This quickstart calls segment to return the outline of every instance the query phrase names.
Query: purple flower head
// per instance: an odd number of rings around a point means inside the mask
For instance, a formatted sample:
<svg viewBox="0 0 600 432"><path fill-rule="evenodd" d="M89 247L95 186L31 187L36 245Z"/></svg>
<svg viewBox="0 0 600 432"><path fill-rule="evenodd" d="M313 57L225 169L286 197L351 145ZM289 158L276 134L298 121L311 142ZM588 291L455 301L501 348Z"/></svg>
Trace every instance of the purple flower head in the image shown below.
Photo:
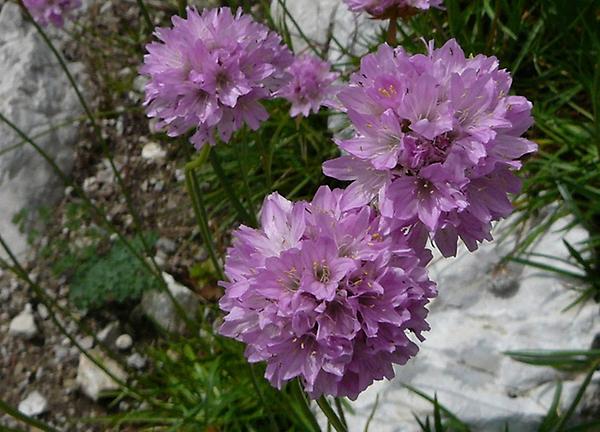
<svg viewBox="0 0 600 432"><path fill-rule="evenodd" d="M343 190L321 187L311 202L290 202L275 193L265 199L261 215L261 228L253 229L243 226L234 233L233 247L229 249L225 267L228 282L222 282L226 292L219 304L226 314L220 333L247 344L246 355L250 362L266 361L266 378L279 389L287 381L299 377L312 398L325 394L354 398L375 380L394 377L392 364L404 364L419 351L413 339L422 339L421 332L428 330L426 305L436 294L436 287L428 278L424 267L431 258L420 232L397 229L391 230L389 224L369 206L347 209L348 198Z"/></svg>
<svg viewBox="0 0 600 432"><path fill-rule="evenodd" d="M337 88L332 84L339 76L339 74L331 71L331 65L315 56L305 55L306 56L297 57L287 71L292 77L289 83L278 91L277 96L287 99L292 105L290 115L295 117L301 114L306 118L311 111L317 113L322 105L331 105Z"/></svg>
<svg viewBox="0 0 600 432"><path fill-rule="evenodd" d="M207 142L214 146L216 132L226 143L233 133L245 124L254 130L269 116L260 101L269 97L284 84L286 76L285 70L293 60L291 52L281 44L281 38L263 25L242 14L241 8L234 15L229 8L206 9L200 14L191 6L187 11L187 19L175 16L172 20L173 28L158 28L155 34L160 41L147 45L147 54L140 72L151 79L146 86L146 104L148 116L159 118L158 126L166 130L169 136L178 136L194 130L191 142L199 149Z"/></svg>
<svg viewBox="0 0 600 432"><path fill-rule="evenodd" d="M423 224L443 254L447 256L455 255L459 236L471 251L482 241L491 239L491 223L507 216L513 211L507 194L519 192L521 184L513 172L521 168L521 157L536 151L537 146L532 142L520 137L532 124L531 103L523 97L509 95L512 79L507 71L500 69L496 58L480 55L467 59L457 42L451 40L438 50L429 44L427 54L410 56L401 48L393 49L384 43L377 52L362 58L360 71L352 76L350 85L337 94L357 132L353 138L337 141L338 146L349 155L324 163L324 173L337 179L354 181L349 188L355 191L354 204L359 206L377 198L382 215L393 220L395 226L405 227Z"/></svg>
<svg viewBox="0 0 600 432"><path fill-rule="evenodd" d="M366 12L378 18L388 18L394 16L400 16L409 15L419 10L427 10L433 7L440 7L444 0L345 0L351 11L358 12Z"/></svg>
<svg viewBox="0 0 600 432"><path fill-rule="evenodd" d="M81 0L23 0L24 5L25 5L35 21L44 27L50 23L57 27L62 27L64 24L65 18L70 15L73 11L81 6Z"/></svg>

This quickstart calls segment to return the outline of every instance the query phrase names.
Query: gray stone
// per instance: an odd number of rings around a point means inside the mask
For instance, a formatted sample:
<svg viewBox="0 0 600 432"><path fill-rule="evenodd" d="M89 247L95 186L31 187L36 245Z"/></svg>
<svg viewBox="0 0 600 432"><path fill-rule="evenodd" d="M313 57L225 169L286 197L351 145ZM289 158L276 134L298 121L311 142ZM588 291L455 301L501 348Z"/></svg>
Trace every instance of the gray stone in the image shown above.
<svg viewBox="0 0 600 432"><path fill-rule="evenodd" d="M120 327L119 322L115 321L110 323L100 331L98 332L97 337L98 340L108 345L112 344L120 334Z"/></svg>
<svg viewBox="0 0 600 432"><path fill-rule="evenodd" d="M486 431L503 430L505 422L515 432L536 430L551 403L557 379L563 379L563 404L569 404L582 380L582 375L566 375L549 368L531 366L514 361L503 353L510 350L547 349L587 349L600 329L598 306L592 301L580 307L565 311L577 294L568 288L567 282L539 269L511 264L505 267L498 266L502 256L511 249L508 241L501 245L487 244L475 253L461 252L456 259L437 259L430 267L430 276L438 283L439 297L432 303L428 320L431 327L418 355L406 365L396 368L397 376L394 380L375 383L355 401L357 431L362 429L379 394L379 405L371 426L372 430L383 432L420 430L413 417L413 412L421 418L432 414L432 405L403 388L404 382L432 396L436 393L439 401L476 430ZM534 247L535 251L566 259L569 255L561 240L559 229L566 221L559 221ZM577 244L587 237L587 231L576 227L565 236L571 244Z"/></svg>
<svg viewBox="0 0 600 432"><path fill-rule="evenodd" d="M9 327L9 335L16 337L20 337L26 339L32 339L36 335L38 331L33 314L31 310L31 305L27 304L24 310L19 314L11 320Z"/></svg>
<svg viewBox="0 0 600 432"><path fill-rule="evenodd" d="M115 342L115 346L120 350L125 351L131 348L133 344L133 340L131 336L127 334L122 334L117 338Z"/></svg>
<svg viewBox="0 0 600 432"><path fill-rule="evenodd" d="M138 353L135 353L127 357L126 361L128 366L129 366L135 369L141 370L142 369L146 366L147 360L146 358Z"/></svg>
<svg viewBox="0 0 600 432"><path fill-rule="evenodd" d="M120 388L117 381L94 363L85 354L80 354L78 367L76 381L81 391L95 402L107 392L115 392ZM117 379L124 382L127 380L127 373L113 360L97 349L93 349L88 354L100 363Z"/></svg>
<svg viewBox="0 0 600 432"><path fill-rule="evenodd" d="M86 336L79 339L78 342L80 346L83 350L90 350L94 345L94 338L91 336Z"/></svg>
<svg viewBox="0 0 600 432"><path fill-rule="evenodd" d="M146 143L142 149L141 157L149 161L159 161L164 160L166 156L166 152L158 143L154 142Z"/></svg>
<svg viewBox="0 0 600 432"><path fill-rule="evenodd" d="M172 240L165 237L161 237L157 242L156 244L156 248L161 251L168 255L170 255L174 253L177 249L177 244Z"/></svg>
<svg viewBox="0 0 600 432"><path fill-rule="evenodd" d="M77 137L77 125L66 121L81 115L81 107L64 74L51 52L32 26L24 21L18 6L11 2L3 2L0 8L0 95L0 112L36 142L57 164L66 173L70 172L74 157L74 147ZM16 214L24 215L25 229L36 224L36 210L53 204L63 193L64 187L47 162L27 143L22 143L18 135L4 122L0 121L0 232L14 253L23 257L28 250L27 237L12 221ZM69 124L53 130L52 127L65 122ZM5 256L4 251L0 251L0 256Z"/></svg>
<svg viewBox="0 0 600 432"><path fill-rule="evenodd" d="M21 413L26 415L32 417L38 416L48 411L48 403L45 397L37 391L32 391L24 400L19 403L18 409Z"/></svg>
<svg viewBox="0 0 600 432"><path fill-rule="evenodd" d="M36 308L38 314L41 319L44 320L48 319L50 315L49 316L49 311L47 307L44 304L40 303L39 303Z"/></svg>
<svg viewBox="0 0 600 432"><path fill-rule="evenodd" d="M272 10L276 21L285 21L291 33L294 47L297 52L308 51L308 46L300 32L319 47L323 46L328 40L330 31L347 51L359 55L366 52L367 48L364 42L367 38L372 38L383 24L375 20L370 20L366 14L358 14L351 12L341 0L318 0L286 1L286 7L289 13L298 24L299 30L280 5L278 0L271 0ZM346 57L335 43L331 42L328 54L330 61L344 60Z"/></svg>
<svg viewBox="0 0 600 432"><path fill-rule="evenodd" d="M183 333L186 328L185 322L179 314L177 309L169 297L165 292L153 290L144 293L141 304L144 314L158 325L164 329L172 332ZM176 282L172 276L167 273L163 273L163 277L171 294L175 299L189 318L193 319L198 309L199 301L196 295L188 288Z"/></svg>

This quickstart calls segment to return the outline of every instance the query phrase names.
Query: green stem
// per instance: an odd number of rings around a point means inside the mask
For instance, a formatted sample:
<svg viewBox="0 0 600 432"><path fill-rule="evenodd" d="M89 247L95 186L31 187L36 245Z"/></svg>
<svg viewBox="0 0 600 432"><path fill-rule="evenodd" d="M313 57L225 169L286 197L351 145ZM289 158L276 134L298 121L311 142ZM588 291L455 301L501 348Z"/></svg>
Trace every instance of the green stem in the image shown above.
<svg viewBox="0 0 600 432"><path fill-rule="evenodd" d="M309 402L303 390L299 379L296 379L289 383L291 387L292 393L296 400L300 403L302 411L303 416L309 423L313 431L321 431L321 429L312 410L311 410Z"/></svg>
<svg viewBox="0 0 600 432"><path fill-rule="evenodd" d="M215 147L210 152L209 157L214 170L222 185L232 205L233 205L237 212L241 222L252 227L256 227L258 223L256 217L245 209L231 185L231 180L228 179L222 167L221 162Z"/></svg>
<svg viewBox="0 0 600 432"><path fill-rule="evenodd" d="M140 9L145 22L149 32L152 32L154 26L151 19L147 8L143 0L137 0L138 5Z"/></svg>
<svg viewBox="0 0 600 432"><path fill-rule="evenodd" d="M335 399L335 403L338 414L342 423L347 430L348 426L345 416L344 410L342 404L341 398L337 397Z"/></svg>
<svg viewBox="0 0 600 432"><path fill-rule="evenodd" d="M397 20L398 20L396 11L394 12L390 18L389 23L388 32L387 30L386 40L389 45L393 47L395 47L397 43Z"/></svg>
<svg viewBox="0 0 600 432"><path fill-rule="evenodd" d="M252 382L258 397L263 407L268 410L268 415L271 428L273 432L277 432L279 429L276 422L272 412L270 406L268 406L261 391L258 383L258 379L256 373L255 368L253 364L249 364L251 375Z"/></svg>
<svg viewBox="0 0 600 432"><path fill-rule="evenodd" d="M179 13L181 17L185 17L187 6L187 0L178 0L178 3Z"/></svg>
<svg viewBox="0 0 600 432"><path fill-rule="evenodd" d="M250 176L248 168L246 164L248 153L247 141L244 136L243 139L239 140L238 143L239 148L238 155L238 163L243 182L244 192L247 198L251 213L254 214L254 202L249 182L248 180Z"/></svg>
<svg viewBox="0 0 600 432"><path fill-rule="evenodd" d="M23 422L30 426L31 426L45 432L59 432L58 430L38 420L23 414L19 411L4 401L5 400L0 399L0 410L6 413L12 417Z"/></svg>
<svg viewBox="0 0 600 432"><path fill-rule="evenodd" d="M296 20L293 16L289 11L286 4L286 0L278 0L278 3L283 10L285 15L288 17L298 32L300 36L317 57L322 57L322 54L312 42L306 35Z"/></svg>
<svg viewBox="0 0 600 432"><path fill-rule="evenodd" d="M224 280L224 275L219 260L217 256L208 224L208 217L202 194L193 168L186 167L185 172L186 180L186 184L193 208L204 244L215 269L220 280Z"/></svg>
<svg viewBox="0 0 600 432"><path fill-rule="evenodd" d="M317 401L318 406L319 406L324 414L327 418L330 423L337 432L347 432L347 428L345 427L343 423L335 412L330 405L325 396L321 396Z"/></svg>

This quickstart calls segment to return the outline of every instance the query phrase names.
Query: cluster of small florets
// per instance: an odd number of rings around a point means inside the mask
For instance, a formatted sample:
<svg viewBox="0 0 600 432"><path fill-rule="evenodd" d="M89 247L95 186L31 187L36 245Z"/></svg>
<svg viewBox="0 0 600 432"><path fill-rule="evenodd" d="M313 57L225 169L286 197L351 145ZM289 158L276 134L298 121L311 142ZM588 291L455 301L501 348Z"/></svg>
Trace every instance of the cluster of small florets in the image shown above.
<svg viewBox="0 0 600 432"><path fill-rule="evenodd" d="M52 24L57 27L63 27L65 20L73 11L81 6L81 0L23 0L24 4L35 21L39 24L45 26L51 23Z"/></svg>
<svg viewBox="0 0 600 432"><path fill-rule="evenodd" d="M198 147L215 142L216 134L225 142L245 123L254 130L269 116L259 101L278 96L291 101L291 116L307 116L324 105L343 106L356 131L354 137L335 141L346 154L323 165L325 174L351 183L346 190L320 188L312 202L291 202L274 192L263 204L260 228L241 227L234 232L225 267L225 293L219 304L226 314L220 333L245 343L249 362L267 362L266 377L276 388L297 377L313 399L323 394L355 398L375 380L394 377L393 364L404 364L419 351L415 342L428 327L426 305L436 294L435 285L429 280L425 268L432 255L425 247L429 236L445 256L455 255L459 236L471 251L483 240L491 240L491 224L513 211L507 194L519 192L520 184L513 171L520 169L522 157L536 150L536 145L520 136L531 126L531 103L520 96L509 96L511 78L494 57L479 56L467 58L453 39L437 50L430 42L427 53L410 56L402 49L382 45L376 53L365 56L349 84L340 91L334 83L338 76L325 61L309 56L294 58L278 36L239 12L235 15L225 7L200 13L189 7L187 19L173 17L173 27L155 32L160 41L148 45L142 73L151 78L145 89L147 110L172 137L194 131L191 141ZM380 18L407 15L415 10L441 6L442 0L345 0L353 10L364 10Z"/></svg>
<svg viewBox="0 0 600 432"><path fill-rule="evenodd" d="M305 117L309 116L310 112L318 112L321 106L331 105L335 96L337 88L333 83L338 79L339 74L331 71L331 65L326 61L311 55L305 55L296 58L291 66L287 70L291 77L289 83L280 90L276 95L289 101L292 105L290 115L295 117L301 114Z"/></svg>
<svg viewBox="0 0 600 432"><path fill-rule="evenodd" d="M536 150L536 145L520 136L532 125L531 104L525 97L509 96L511 81L509 72L499 69L497 58L480 55L467 59L458 44L453 39L437 50L429 43L427 54L410 56L402 49L382 45L377 52L362 58L360 71L352 76L350 85L338 94L356 131L355 138L336 142L349 155L324 163L324 172L337 179L354 181L349 189L366 203L376 199L382 215L391 219L400 227L424 224L443 255L455 255L459 236L471 251L484 239L491 240L491 223L509 215L513 209L507 193L519 192L520 182L513 172L521 167L520 158Z"/></svg>
<svg viewBox="0 0 600 432"><path fill-rule="evenodd" d="M419 10L427 10L433 7L440 7L444 0L345 0L350 10L357 12L366 12L376 17L380 17L384 18L392 16L400 16Z"/></svg>
<svg viewBox="0 0 600 432"><path fill-rule="evenodd" d="M403 364L419 351L411 336L419 340L421 332L429 328L425 320L427 313L425 306L436 293L435 285L430 281L424 268L430 256L417 237L403 230L390 230L383 219L369 206L350 208L352 202L343 191L322 187L311 202L290 202L275 193L267 198L262 209L260 230L243 226L234 233L233 247L229 249L226 265L226 292L219 305L227 314L220 333L247 343L246 356L250 362L266 361L266 378L279 389L284 383L298 377L312 398L323 394L355 398L374 381L394 377L393 364Z"/></svg>
<svg viewBox="0 0 600 432"><path fill-rule="evenodd" d="M228 8L206 9L200 15L195 8L187 8L187 20L176 16L172 18L173 27L157 29L155 33L160 42L155 42L148 45L141 73L148 76L150 80L146 87L146 103L148 116L159 118L158 128L165 128L169 136L178 136L194 130L191 141L198 149L206 143L215 144L215 133L226 143L234 132L246 124L252 129L257 129L262 121L268 119L268 113L259 101L271 97L286 81L285 69L290 65L293 59L292 53L283 45L280 37L265 26L242 14L241 9L235 14Z"/></svg>

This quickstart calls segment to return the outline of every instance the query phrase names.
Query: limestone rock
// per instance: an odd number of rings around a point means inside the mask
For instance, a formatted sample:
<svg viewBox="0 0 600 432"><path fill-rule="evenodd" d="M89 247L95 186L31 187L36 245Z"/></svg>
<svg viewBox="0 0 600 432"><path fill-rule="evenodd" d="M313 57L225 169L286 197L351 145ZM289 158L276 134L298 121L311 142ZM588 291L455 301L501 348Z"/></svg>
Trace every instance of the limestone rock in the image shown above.
<svg viewBox="0 0 600 432"><path fill-rule="evenodd" d="M179 315L177 310L170 298L165 292L153 290L145 292L142 298L141 304L144 314L162 328L168 331L182 333L186 330L185 322ZM199 306L199 301L196 295L188 288L176 282L172 276L166 273L162 274L170 292L185 312L192 320Z"/></svg>
<svg viewBox="0 0 600 432"><path fill-rule="evenodd" d="M118 321L113 321L106 326L101 330L98 333L96 337L99 341L109 345L115 342L117 338L120 334L120 325Z"/></svg>
<svg viewBox="0 0 600 432"><path fill-rule="evenodd" d="M158 161L163 160L166 156L166 150L162 149L160 145L154 142L146 143L142 149L141 157L149 161Z"/></svg>
<svg viewBox="0 0 600 432"><path fill-rule="evenodd" d="M90 398L96 402L106 392L113 392L119 390L119 384L103 370L96 365L85 354L80 354L79 363L77 373L76 381L81 391ZM127 374L115 361L109 358L98 349L89 350L89 354L99 362L118 379L122 381L127 381Z"/></svg>
<svg viewBox="0 0 600 432"><path fill-rule="evenodd" d="M286 1L287 12L294 18L300 29L297 28L281 6L278 0L272 0L271 7L276 20L285 20L291 33L294 46L297 52L307 51L307 45L299 31L310 40L315 42L319 47L323 45L328 41L330 32L348 51L359 55L366 52L364 40L375 35L383 23L375 20L370 20L366 14L358 14L351 12L341 0L318 0ZM331 41L328 56L330 61L342 60L345 56L336 44Z"/></svg>
<svg viewBox="0 0 600 432"><path fill-rule="evenodd" d="M36 142L57 164L66 173L70 172L74 157L74 147L77 137L77 124L67 121L81 115L81 108L61 68L33 26L25 22L17 5L11 2L2 2L0 9L0 98L0 112ZM27 143L23 143L17 134L0 120L0 231L14 253L22 257L28 250L26 237L13 222L14 215L23 215L24 228L36 223L35 212L41 207L51 205L63 194L64 186L44 159ZM68 125L53 130L52 127L64 123Z"/></svg>
<svg viewBox="0 0 600 432"><path fill-rule="evenodd" d="M511 350L548 349L588 349L600 328L599 308L594 302L566 311L562 310L573 301L576 294L556 275L533 268L513 264L503 267L498 266L501 258L509 249L509 245L486 244L476 253L461 252L456 259L441 259L430 266L430 276L438 283L439 297L432 303L428 320L431 327L418 355L406 365L396 368L397 376L393 381L378 382L361 395L354 405L357 411L356 430L362 430L379 393L379 405L370 428L381 432L404 431L411 432L420 430L413 417L413 412L421 418L432 414L432 405L402 387L404 382L432 396L436 393L439 401L475 430L488 431L503 430L506 422L513 432L536 430L551 404L557 378L563 379L563 403L569 403L582 380L582 376L561 374L553 369L518 363L502 353ZM566 259L570 257L562 242L558 227L554 225L535 247L535 251ZM584 229L577 228L568 232L567 239L573 245L587 237Z"/></svg>
<svg viewBox="0 0 600 432"><path fill-rule="evenodd" d="M23 311L11 320L9 327L9 333L11 336L20 337L26 339L32 339L36 335L38 331L32 311L30 305L28 304Z"/></svg>
<svg viewBox="0 0 600 432"><path fill-rule="evenodd" d="M19 403L18 409L21 413L31 417L37 416L47 412L48 408L48 403L45 397L37 391L32 391L24 400Z"/></svg>
<svg viewBox="0 0 600 432"><path fill-rule="evenodd" d="M122 334L117 338L115 342L115 346L120 350L125 351L129 349L130 349L133 344L133 340L131 336L127 334Z"/></svg>
<svg viewBox="0 0 600 432"><path fill-rule="evenodd" d="M138 353L134 353L128 357L126 361L128 366L132 367L132 368L140 370L144 368L146 365L147 361L146 357L143 356Z"/></svg>

